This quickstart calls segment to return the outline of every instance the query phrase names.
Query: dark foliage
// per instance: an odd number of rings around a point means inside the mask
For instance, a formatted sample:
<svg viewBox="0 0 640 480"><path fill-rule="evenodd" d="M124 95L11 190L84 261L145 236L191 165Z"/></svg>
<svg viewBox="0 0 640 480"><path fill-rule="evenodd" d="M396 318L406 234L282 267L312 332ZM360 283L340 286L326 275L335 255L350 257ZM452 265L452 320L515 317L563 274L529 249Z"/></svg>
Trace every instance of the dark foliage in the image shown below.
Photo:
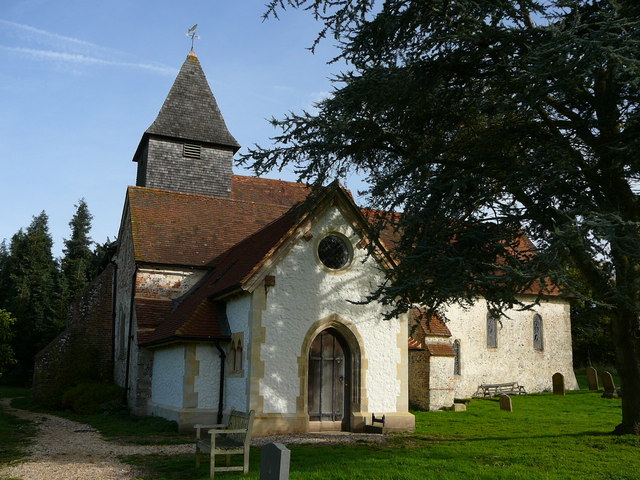
<svg viewBox="0 0 640 480"><path fill-rule="evenodd" d="M62 397L60 406L64 409L70 410L75 413L86 414L91 414L123 410L123 406L122 401L124 397L124 392L122 388L108 383L92 383L82 383L75 386L66 391Z"/></svg>
<svg viewBox="0 0 640 480"><path fill-rule="evenodd" d="M91 227L92 216L84 199L81 199L76 206L76 211L69 224L71 231L71 237L64 240L64 244L63 257L61 263L62 271L66 280L67 294L68 298L71 299L81 292L86 287L93 276L93 253L91 249L92 242L89 234Z"/></svg>
<svg viewBox="0 0 640 480"><path fill-rule="evenodd" d="M518 294L545 277L598 310L601 319L609 319L618 369L624 386L623 421L617 431L640 434L640 240L638 199L640 124L640 9L637 2L621 0L501 0L482 2L471 0L274 0L268 5L267 18L289 8L307 9L322 25L318 41L327 36L336 42L349 69L336 77L333 94L316 105L316 113L302 112L271 122L282 131L271 148L255 148L242 158L258 173L288 165L295 166L302 180L320 184L358 172L371 185L365 193L370 206L383 211L402 210L395 225L402 237L394 251L399 263L373 297L387 303L395 314L416 301L438 311L452 304L465 305L482 295L496 311L526 306ZM522 232L535 243L522 242Z"/></svg>
<svg viewBox="0 0 640 480"><path fill-rule="evenodd" d="M0 306L10 312L15 319L13 340L11 344L18 364L12 369L12 374L28 384L31 375L34 355L59 333L64 325L64 319L57 310L61 279L57 264L52 255L52 242L48 227L48 217L44 211L34 218L25 231L21 230L12 237L8 258L4 261L3 280L6 289L1 293L3 302Z"/></svg>
<svg viewBox="0 0 640 480"><path fill-rule="evenodd" d="M9 368L1 382L19 385L31 385L34 355L49 343L65 326L69 304L105 267L113 256L115 243L108 240L103 244L97 244L91 249L93 243L89 236L92 217L84 200L80 200L76 208L76 212L70 222L71 238L65 241L64 256L60 261L54 259L52 253L52 240L49 232L47 215L44 211L34 218L25 230L21 229L13 236L9 245L3 240L0 244L0 309L6 310L15 320L12 324L11 331L12 340L5 345L13 350L17 363ZM0 349L4 347L0 338Z"/></svg>

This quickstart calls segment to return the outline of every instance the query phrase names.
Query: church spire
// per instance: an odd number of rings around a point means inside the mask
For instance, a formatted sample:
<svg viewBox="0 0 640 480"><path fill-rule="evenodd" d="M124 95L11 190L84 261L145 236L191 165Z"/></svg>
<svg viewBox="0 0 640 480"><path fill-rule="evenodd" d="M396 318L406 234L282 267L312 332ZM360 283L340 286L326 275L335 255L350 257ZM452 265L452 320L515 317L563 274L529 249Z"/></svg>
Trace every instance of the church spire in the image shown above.
<svg viewBox="0 0 640 480"><path fill-rule="evenodd" d="M228 130L195 52L190 51L156 119L145 133L209 143L232 148L235 153L240 147L235 139Z"/></svg>
<svg viewBox="0 0 640 480"><path fill-rule="evenodd" d="M225 197L230 197L233 155L240 147L228 129L195 52L191 51L182 66L155 120L145 132L132 161L138 162L138 171L136 185L188 193L193 193Z"/></svg>

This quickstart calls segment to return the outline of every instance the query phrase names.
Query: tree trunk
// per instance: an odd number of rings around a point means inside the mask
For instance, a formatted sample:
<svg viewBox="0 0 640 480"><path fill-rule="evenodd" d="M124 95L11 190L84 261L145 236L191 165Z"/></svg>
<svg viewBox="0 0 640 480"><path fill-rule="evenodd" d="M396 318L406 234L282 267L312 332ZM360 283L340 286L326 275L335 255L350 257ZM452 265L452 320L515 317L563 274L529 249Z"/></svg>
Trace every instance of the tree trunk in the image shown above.
<svg viewBox="0 0 640 480"><path fill-rule="evenodd" d="M619 309L618 314L613 317L612 328L612 334L616 350L617 366L622 385L622 423L617 426L614 431L615 434L629 434L640 435L640 325L637 313L626 309Z"/></svg>

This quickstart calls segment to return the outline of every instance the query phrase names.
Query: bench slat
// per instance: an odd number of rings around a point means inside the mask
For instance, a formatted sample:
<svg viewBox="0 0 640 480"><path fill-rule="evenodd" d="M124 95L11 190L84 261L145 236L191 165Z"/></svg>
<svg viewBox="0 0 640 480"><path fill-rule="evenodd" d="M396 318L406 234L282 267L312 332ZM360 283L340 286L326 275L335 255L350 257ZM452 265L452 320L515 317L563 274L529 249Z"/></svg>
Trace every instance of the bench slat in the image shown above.
<svg viewBox="0 0 640 480"><path fill-rule="evenodd" d="M486 384L481 384L474 395L476 397L488 397L506 394L517 395L523 395L527 393L524 386L518 384L518 382L506 382L508 383Z"/></svg>

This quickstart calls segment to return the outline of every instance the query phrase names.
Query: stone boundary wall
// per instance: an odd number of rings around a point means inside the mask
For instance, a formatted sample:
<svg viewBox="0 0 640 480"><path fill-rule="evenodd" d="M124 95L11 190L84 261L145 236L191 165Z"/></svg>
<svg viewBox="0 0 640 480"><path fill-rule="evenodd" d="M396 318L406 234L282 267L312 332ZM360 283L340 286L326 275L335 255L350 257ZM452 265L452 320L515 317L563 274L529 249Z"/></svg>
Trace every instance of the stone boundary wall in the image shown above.
<svg viewBox="0 0 640 480"><path fill-rule="evenodd" d="M33 397L43 399L60 393L56 390L69 387L78 381L113 381L113 324L112 309L115 266L111 264L73 301L69 309L66 329L48 345L36 355L33 382Z"/></svg>

